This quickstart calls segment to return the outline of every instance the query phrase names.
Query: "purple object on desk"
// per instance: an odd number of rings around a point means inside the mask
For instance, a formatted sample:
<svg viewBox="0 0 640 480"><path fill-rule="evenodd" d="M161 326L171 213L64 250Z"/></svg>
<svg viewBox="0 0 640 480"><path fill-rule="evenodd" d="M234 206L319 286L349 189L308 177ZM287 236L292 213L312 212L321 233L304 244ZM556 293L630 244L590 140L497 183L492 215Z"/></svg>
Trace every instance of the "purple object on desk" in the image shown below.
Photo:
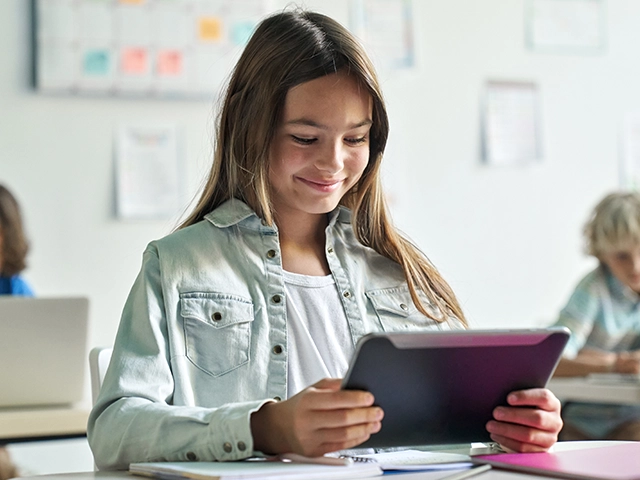
<svg viewBox="0 0 640 480"><path fill-rule="evenodd" d="M496 468L546 474L555 477L586 480L640 480L640 442L631 442L607 446L563 451L551 453L511 453L474 456L471 460L475 463L489 464Z"/></svg>

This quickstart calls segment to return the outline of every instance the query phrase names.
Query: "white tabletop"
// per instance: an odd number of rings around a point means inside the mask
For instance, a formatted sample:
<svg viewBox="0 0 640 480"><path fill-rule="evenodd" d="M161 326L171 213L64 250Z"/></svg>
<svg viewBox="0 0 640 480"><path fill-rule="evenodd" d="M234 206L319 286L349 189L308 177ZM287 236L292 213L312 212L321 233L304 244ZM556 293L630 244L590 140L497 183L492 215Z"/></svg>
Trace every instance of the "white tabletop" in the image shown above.
<svg viewBox="0 0 640 480"><path fill-rule="evenodd" d="M87 421L90 408L85 406L73 406L75 407L21 408L0 408L0 441L4 442L11 441L30 441L42 439L63 438L67 437L82 436L86 434Z"/></svg>
<svg viewBox="0 0 640 480"><path fill-rule="evenodd" d="M139 477L133 476L124 471L111 472L105 471L98 472L87 472L32 476L20 478L30 480L92 480L96 479L105 480L117 480L126 478L130 480L144 477ZM491 469L491 470L472 476L472 480L531 480L553 477L547 477L501 470ZM445 470L443 471L430 471L399 473L393 473L393 479L412 480L442 480L460 471L452 470ZM596 448L624 442L600 441L578 441L574 442L559 442L554 447L555 451L589 448Z"/></svg>

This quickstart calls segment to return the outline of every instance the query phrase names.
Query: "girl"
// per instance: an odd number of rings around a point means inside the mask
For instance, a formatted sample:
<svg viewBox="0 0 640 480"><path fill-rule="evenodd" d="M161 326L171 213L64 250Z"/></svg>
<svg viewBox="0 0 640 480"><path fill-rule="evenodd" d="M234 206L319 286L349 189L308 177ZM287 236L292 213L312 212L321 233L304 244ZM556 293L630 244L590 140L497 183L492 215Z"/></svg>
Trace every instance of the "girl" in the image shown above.
<svg viewBox="0 0 640 480"><path fill-rule="evenodd" d="M454 293L425 256L394 229L388 217L380 182L380 165L388 134L387 115L374 70L364 51L346 29L328 17L315 13L295 11L277 14L260 23L234 70L220 114L212 172L194 211L175 233L150 244L144 255L142 270L125 306L108 373L89 422L88 435L99 468L124 469L131 462L158 460L238 460L255 454L293 452L313 456L357 446L381 428L383 413L369 392L339 390L356 341L367 332L459 328L467 325ZM487 426L496 441L516 450L545 450L554 443L561 425L558 400L545 389L515 392Z"/></svg>
<svg viewBox="0 0 640 480"><path fill-rule="evenodd" d="M28 252L28 243L25 237L19 205L16 199L5 186L0 185L0 295L10 295L33 296L33 292L30 286L19 274L26 268L26 256Z"/></svg>

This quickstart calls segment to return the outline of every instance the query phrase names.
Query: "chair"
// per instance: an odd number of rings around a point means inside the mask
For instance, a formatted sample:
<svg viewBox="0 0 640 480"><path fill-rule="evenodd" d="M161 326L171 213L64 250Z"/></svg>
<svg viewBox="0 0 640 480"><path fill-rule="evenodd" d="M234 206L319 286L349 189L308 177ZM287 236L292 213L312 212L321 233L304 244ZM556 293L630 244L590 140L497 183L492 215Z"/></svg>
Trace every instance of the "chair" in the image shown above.
<svg viewBox="0 0 640 480"><path fill-rule="evenodd" d="M106 372L109 365L113 349L110 347L95 347L90 351L89 358L91 383L92 395L92 401L95 405Z"/></svg>

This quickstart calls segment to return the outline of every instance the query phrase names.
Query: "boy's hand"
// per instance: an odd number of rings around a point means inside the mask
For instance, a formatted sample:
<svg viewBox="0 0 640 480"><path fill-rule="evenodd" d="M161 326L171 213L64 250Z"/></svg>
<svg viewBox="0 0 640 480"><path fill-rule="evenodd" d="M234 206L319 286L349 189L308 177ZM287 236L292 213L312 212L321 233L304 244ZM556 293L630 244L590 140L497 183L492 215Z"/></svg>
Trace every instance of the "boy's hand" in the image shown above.
<svg viewBox="0 0 640 480"><path fill-rule="evenodd" d="M324 379L287 400L282 402L266 404L251 416L251 428L254 441L254 449L271 454L288 453L292 452L312 457L320 456L326 453L354 447L367 440L370 435L380 430L383 413L382 409L373 405L374 397L370 392L351 390L340 390L341 379Z"/></svg>
<svg viewBox="0 0 640 480"><path fill-rule="evenodd" d="M538 388L518 391L509 394L507 400L509 406L500 406L494 409L493 415L495 419L487 422L487 429L491 435L491 439L510 450L521 452L534 452L545 451L555 444L563 424L560 414L561 404L552 392L547 389Z"/></svg>

